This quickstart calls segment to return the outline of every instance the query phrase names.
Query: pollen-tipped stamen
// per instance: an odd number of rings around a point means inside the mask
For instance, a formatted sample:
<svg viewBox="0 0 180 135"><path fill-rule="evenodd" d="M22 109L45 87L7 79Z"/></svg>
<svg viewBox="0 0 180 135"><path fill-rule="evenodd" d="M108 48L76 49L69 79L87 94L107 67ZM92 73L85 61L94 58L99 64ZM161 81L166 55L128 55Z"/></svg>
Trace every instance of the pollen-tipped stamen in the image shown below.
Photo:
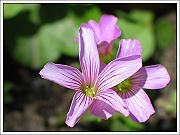
<svg viewBox="0 0 180 135"><path fill-rule="evenodd" d="M95 93L95 88L91 87L87 85L86 86L82 88L83 93L87 96L91 97L91 98L95 96L96 92Z"/></svg>
<svg viewBox="0 0 180 135"><path fill-rule="evenodd" d="M132 85L132 80L128 78L129 79L127 79L123 81L117 85L115 86L115 90L119 93L120 92L121 93L125 93L129 91L130 89L131 91Z"/></svg>

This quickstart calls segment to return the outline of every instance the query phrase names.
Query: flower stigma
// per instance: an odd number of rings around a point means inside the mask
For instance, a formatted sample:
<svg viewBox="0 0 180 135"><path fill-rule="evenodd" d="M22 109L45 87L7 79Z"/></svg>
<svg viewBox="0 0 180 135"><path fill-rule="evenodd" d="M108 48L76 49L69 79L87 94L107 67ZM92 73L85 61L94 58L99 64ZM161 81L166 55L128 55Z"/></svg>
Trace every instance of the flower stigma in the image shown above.
<svg viewBox="0 0 180 135"><path fill-rule="evenodd" d="M132 81L129 79L127 79L123 81L122 82L115 86L115 90L118 92L123 93L129 92L127 91L131 90L132 86Z"/></svg>
<svg viewBox="0 0 180 135"><path fill-rule="evenodd" d="M96 92L95 93L95 88L91 87L87 85L85 87L84 86L82 90L85 95L91 97L91 98L95 96Z"/></svg>

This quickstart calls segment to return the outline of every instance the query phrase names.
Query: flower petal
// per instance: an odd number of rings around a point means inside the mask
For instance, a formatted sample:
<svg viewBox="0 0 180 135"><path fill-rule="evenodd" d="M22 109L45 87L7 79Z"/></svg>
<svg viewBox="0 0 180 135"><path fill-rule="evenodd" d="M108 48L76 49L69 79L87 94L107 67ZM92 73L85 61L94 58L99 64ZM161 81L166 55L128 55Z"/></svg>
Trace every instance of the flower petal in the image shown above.
<svg viewBox="0 0 180 135"><path fill-rule="evenodd" d="M142 66L138 71L129 78L130 79L133 86L137 88L135 89L138 90L142 88L143 88L144 85L147 78L147 76L146 72Z"/></svg>
<svg viewBox="0 0 180 135"><path fill-rule="evenodd" d="M100 63L99 56L96 43L95 40L93 31L87 26L84 26L80 27L80 45L80 62L82 71L85 81L87 85L93 85L99 73L99 69Z"/></svg>
<svg viewBox="0 0 180 135"><path fill-rule="evenodd" d="M111 53L112 49L112 44L109 44L109 43L105 41L104 43L104 41L102 42L98 45L98 50L100 55L107 55Z"/></svg>
<svg viewBox="0 0 180 135"><path fill-rule="evenodd" d="M142 67L142 60L140 56L136 55L134 56L123 58L119 58L112 61L105 67L99 75L97 80L96 83L96 87L100 90L98 91L106 90L115 86L120 83L124 80L131 76L136 72Z"/></svg>
<svg viewBox="0 0 180 135"><path fill-rule="evenodd" d="M136 55L142 55L142 49L139 41L134 39L130 39L126 40L127 39L122 39L122 41L120 43L119 49L116 57L119 58L120 58Z"/></svg>
<svg viewBox="0 0 180 135"><path fill-rule="evenodd" d="M94 98L103 102L107 104L112 108L117 111L121 113L125 116L128 116L129 115L129 111L127 109L125 104L120 96L114 91L110 89L109 89L105 91L102 91L95 96ZM109 115L104 118L107 118L112 115L111 113L113 113L113 109L112 112L110 111L108 111ZM103 111L106 111L107 109L103 110L101 110L100 113ZM101 114L98 116L102 116L105 114ZM101 108L96 108L99 109L103 109ZM96 112L95 114L97 114Z"/></svg>
<svg viewBox="0 0 180 135"><path fill-rule="evenodd" d="M62 86L66 87L70 89L76 90L80 90L80 87L83 82L82 76L79 70L73 67L72 67L65 65L51 63L47 63L40 72L39 74L40 74L42 78L52 81Z"/></svg>
<svg viewBox="0 0 180 135"><path fill-rule="evenodd" d="M120 36L121 32L118 27L117 22L118 21L117 17L116 17L112 15L104 15L100 18L99 25L101 32L101 38L100 42L105 41L109 43L109 44L114 40Z"/></svg>
<svg viewBox="0 0 180 135"><path fill-rule="evenodd" d="M156 65L146 66L142 68L137 72L135 76L139 76L135 78L138 78L138 80L143 80L144 78L144 85L141 87L148 89L159 89L163 88L167 86L170 80L170 77L166 69L163 65L159 64ZM145 80L144 77L144 76L146 76Z"/></svg>
<svg viewBox="0 0 180 135"><path fill-rule="evenodd" d="M110 105L100 100L96 99L95 99L92 104L90 110L91 113L98 117L105 119L109 119L115 111Z"/></svg>
<svg viewBox="0 0 180 135"><path fill-rule="evenodd" d="M101 72L106 66L106 64L102 62L100 62L100 67L99 72Z"/></svg>
<svg viewBox="0 0 180 135"><path fill-rule="evenodd" d="M93 20L89 20L88 23L93 30L95 34L95 37L97 44L100 39L100 29L98 24Z"/></svg>
<svg viewBox="0 0 180 135"><path fill-rule="evenodd" d="M91 104L92 102L92 98L89 97L84 95L82 92L77 91L74 96L71 104L70 109L67 115L66 122L67 125L71 127L75 127L73 126L78 122L80 118L87 109Z"/></svg>
<svg viewBox="0 0 180 135"><path fill-rule="evenodd" d="M130 116L131 114L132 119L138 122L144 122L148 120L151 115L155 112L150 100L146 93L145 93L143 89L139 89L139 90L134 92L132 91L129 92L123 97L124 101L126 104L128 108L131 113Z"/></svg>

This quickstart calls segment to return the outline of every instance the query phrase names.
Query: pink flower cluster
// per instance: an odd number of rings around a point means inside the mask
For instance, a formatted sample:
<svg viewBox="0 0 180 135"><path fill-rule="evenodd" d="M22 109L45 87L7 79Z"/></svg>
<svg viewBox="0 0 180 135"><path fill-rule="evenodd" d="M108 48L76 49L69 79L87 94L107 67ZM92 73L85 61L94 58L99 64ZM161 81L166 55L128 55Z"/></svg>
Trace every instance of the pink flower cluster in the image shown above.
<svg viewBox="0 0 180 135"><path fill-rule="evenodd" d="M122 39L119 45L119 48L115 59L108 63L107 65L100 61L99 55L106 55L111 52L113 42L119 37L121 33L118 27L117 23L118 19L114 16L110 15L103 15L98 23L92 20L91 20L86 24L82 24L79 29L79 59L81 68L81 72L76 68L61 64L47 63L40 72L41 77L48 80L52 81L60 85L75 91L75 94L72 101L66 120L66 124L72 128L78 122L80 118L87 109L90 108L90 112L94 115L101 118L106 119L110 118L114 112L119 112L126 116L131 116L132 119L138 122L146 122L149 118L155 111L148 96L144 91L143 88L148 89L160 89L166 87L170 80L169 74L164 66L160 64L142 67L142 51L141 47L140 42L134 39Z"/></svg>

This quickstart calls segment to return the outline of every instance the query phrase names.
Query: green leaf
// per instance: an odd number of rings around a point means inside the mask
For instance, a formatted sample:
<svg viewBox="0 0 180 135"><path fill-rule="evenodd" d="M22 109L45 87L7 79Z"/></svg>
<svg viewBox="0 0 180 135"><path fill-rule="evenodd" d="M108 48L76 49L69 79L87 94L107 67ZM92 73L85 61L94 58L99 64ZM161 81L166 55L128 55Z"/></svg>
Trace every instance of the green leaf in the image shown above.
<svg viewBox="0 0 180 135"><path fill-rule="evenodd" d="M71 11L69 14L70 17L74 19L74 20L78 26L83 23L87 23L89 20L93 20L98 22L102 14L100 10L98 9L100 8L98 8L94 6L94 7L89 8L91 9L86 10L86 12L82 15L84 16L79 16L73 13L75 12Z"/></svg>
<svg viewBox="0 0 180 135"><path fill-rule="evenodd" d="M22 64L28 66L32 67L34 66L33 63L34 57L36 57L32 50L33 50L33 47L31 46L35 46L35 42L34 44L35 39L32 37L33 38L29 37L19 37L18 39L17 37L17 41L16 45L17 44L13 50L13 56L14 56L13 58Z"/></svg>
<svg viewBox="0 0 180 135"><path fill-rule="evenodd" d="M14 17L20 13L21 12L28 11L30 12L29 16L30 20L31 21L35 23L39 23L40 22L39 13L40 5L38 4L4 4L4 17L5 19L9 19Z"/></svg>
<svg viewBox="0 0 180 135"><path fill-rule="evenodd" d="M9 19L15 16L20 12L24 10L24 8L22 4L4 4L4 15L5 19Z"/></svg>
<svg viewBox="0 0 180 135"><path fill-rule="evenodd" d="M48 62L49 61L54 61L58 59L61 54L59 50L59 48L54 40L51 40L51 38L47 38L47 36L43 34L44 35L29 37L21 37L17 39L17 45L13 51L14 58L19 62L24 65L28 67L35 68L33 69L38 69Z"/></svg>
<svg viewBox="0 0 180 135"><path fill-rule="evenodd" d="M133 10L129 13L128 13L120 11L117 12L118 16L122 19L119 19L119 26L122 32L121 39L123 38L127 39L130 38L134 38L140 41L142 46L142 51L143 61L147 61L153 54L155 49L155 40L154 33L152 25L154 19L154 15L152 12L144 10Z"/></svg>
<svg viewBox="0 0 180 135"><path fill-rule="evenodd" d="M55 31L58 32L54 35L57 35L59 40L62 44L61 43L62 52L66 55L71 56L75 57L73 56L78 56L79 52L79 45L75 42L75 38L78 34L78 27L73 20L69 19L64 20L60 25L59 23L59 30Z"/></svg>
<svg viewBox="0 0 180 135"><path fill-rule="evenodd" d="M163 48L161 49L169 47L171 44L172 46L173 41L175 37L175 33L177 33L173 30L173 26L167 19L163 18L160 18L156 23L155 28L155 32L157 40L157 42L160 48Z"/></svg>
<svg viewBox="0 0 180 135"><path fill-rule="evenodd" d="M146 61L147 60L153 55L155 47L155 39L152 27L149 25L145 25L141 24L128 21L124 19L120 19L119 22L119 26L121 30L122 33L121 38L126 38L124 39L133 38L139 40L142 46L142 51L143 61Z"/></svg>
<svg viewBox="0 0 180 135"><path fill-rule="evenodd" d="M69 18L67 18L60 21L53 23L45 25L43 25L35 35L31 37L19 37L17 40L15 48L13 51L14 58L18 61L24 65L35 69L39 69L40 68L49 61L56 61L61 55L63 53L69 56L77 56L78 54L78 44L73 41L74 38L76 33L76 28L77 28L73 21Z"/></svg>
<svg viewBox="0 0 180 135"><path fill-rule="evenodd" d="M102 14L99 8L98 8L94 6L95 7L90 8L92 9L87 10L87 12L85 12L84 16L82 18L82 22L80 23L87 22L90 20L90 19L95 21L98 22Z"/></svg>
<svg viewBox="0 0 180 135"><path fill-rule="evenodd" d="M143 10L134 10L129 13L129 17L137 22L145 24L151 24L152 23L154 19L154 15L151 11Z"/></svg>
<svg viewBox="0 0 180 135"><path fill-rule="evenodd" d="M29 20L33 23L35 24L39 24L40 22L40 5L38 4L31 4L29 7L29 12L30 12L29 16Z"/></svg>

